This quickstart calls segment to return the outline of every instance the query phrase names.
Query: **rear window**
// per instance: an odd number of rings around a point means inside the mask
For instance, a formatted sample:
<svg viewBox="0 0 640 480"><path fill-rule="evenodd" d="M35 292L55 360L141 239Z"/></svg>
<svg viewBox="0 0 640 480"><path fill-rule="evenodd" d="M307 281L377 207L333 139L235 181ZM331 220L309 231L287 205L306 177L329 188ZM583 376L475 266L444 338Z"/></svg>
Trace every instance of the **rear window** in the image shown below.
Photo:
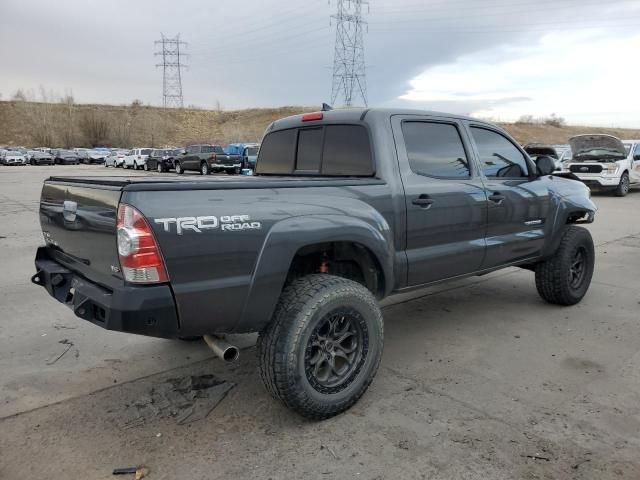
<svg viewBox="0 0 640 480"><path fill-rule="evenodd" d="M256 173L261 174L282 174L345 176L370 176L375 174L368 133L364 127L359 125L327 125L319 127L296 128L278 131L266 135L260 148Z"/></svg>

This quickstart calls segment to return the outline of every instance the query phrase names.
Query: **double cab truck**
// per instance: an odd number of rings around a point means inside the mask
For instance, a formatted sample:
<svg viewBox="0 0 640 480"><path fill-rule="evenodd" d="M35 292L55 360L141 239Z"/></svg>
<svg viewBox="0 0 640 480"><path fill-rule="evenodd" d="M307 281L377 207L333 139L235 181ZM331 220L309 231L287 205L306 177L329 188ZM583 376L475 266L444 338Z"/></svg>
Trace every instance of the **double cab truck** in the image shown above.
<svg viewBox="0 0 640 480"><path fill-rule="evenodd" d="M237 154L225 153L223 148L219 145L201 144L188 146L184 155L174 160L174 166L175 170L179 175L187 171L198 171L203 175L207 175L213 172L225 172L229 174L233 173L238 174L241 170L241 157Z"/></svg>
<svg viewBox="0 0 640 480"><path fill-rule="evenodd" d="M513 265L534 272L537 291L547 303L573 306L585 296L594 270L594 246L589 231L578 224L592 222L596 208L584 183L552 175L554 161L542 155L535 164L518 144L500 128L480 120L433 112L381 109L346 109L298 115L275 121L267 129L258 156L255 176L213 177L51 177L44 182L39 209L45 244L37 250L32 281L72 309L76 316L105 329L167 338L204 337L221 358L235 358L220 337L231 333L259 332L257 348L261 377L268 391L292 410L312 419L328 418L349 408L365 393L377 370L383 349L383 316L378 302L385 297L451 279L484 274Z"/></svg>
<svg viewBox="0 0 640 480"><path fill-rule="evenodd" d="M572 158L565 163L566 168L588 186L593 189L613 192L618 196L626 196L630 190L630 186L640 184L640 140L622 141L614 136L602 134L592 134L575 136L570 139Z"/></svg>

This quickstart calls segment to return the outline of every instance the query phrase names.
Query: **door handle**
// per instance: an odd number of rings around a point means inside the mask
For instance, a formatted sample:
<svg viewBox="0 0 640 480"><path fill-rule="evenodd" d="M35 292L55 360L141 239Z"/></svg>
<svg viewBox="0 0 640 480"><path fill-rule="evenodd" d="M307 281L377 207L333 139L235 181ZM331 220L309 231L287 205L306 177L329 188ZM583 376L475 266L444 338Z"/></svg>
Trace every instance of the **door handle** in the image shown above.
<svg viewBox="0 0 640 480"><path fill-rule="evenodd" d="M493 194L488 197L488 199L492 202L499 204L506 198L505 196L498 192L494 192Z"/></svg>
<svg viewBox="0 0 640 480"><path fill-rule="evenodd" d="M430 198L425 194L423 194L418 197L412 200L412 204L419 206L423 208L428 208L433 204L434 200Z"/></svg>

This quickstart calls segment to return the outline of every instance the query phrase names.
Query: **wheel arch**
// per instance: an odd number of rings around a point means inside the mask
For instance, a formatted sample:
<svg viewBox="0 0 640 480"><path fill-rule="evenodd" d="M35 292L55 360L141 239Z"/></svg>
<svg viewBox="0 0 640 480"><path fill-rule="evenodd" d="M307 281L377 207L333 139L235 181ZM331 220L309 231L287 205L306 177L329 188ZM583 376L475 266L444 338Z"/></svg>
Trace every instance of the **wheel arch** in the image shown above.
<svg viewBox="0 0 640 480"><path fill-rule="evenodd" d="M270 320L280 295L288 281L310 272L316 273L320 272L318 260L326 259L328 266L327 272L350 278L348 264L355 264L362 274L361 282L379 299L389 294L393 287L393 272L394 246L391 231L382 217L375 222L342 215L320 215L288 218L275 224L267 235L258 256L251 280L242 315L235 327L237 331L254 331L262 329ZM341 264L340 268L335 268L336 264ZM378 223L381 218L384 224Z"/></svg>

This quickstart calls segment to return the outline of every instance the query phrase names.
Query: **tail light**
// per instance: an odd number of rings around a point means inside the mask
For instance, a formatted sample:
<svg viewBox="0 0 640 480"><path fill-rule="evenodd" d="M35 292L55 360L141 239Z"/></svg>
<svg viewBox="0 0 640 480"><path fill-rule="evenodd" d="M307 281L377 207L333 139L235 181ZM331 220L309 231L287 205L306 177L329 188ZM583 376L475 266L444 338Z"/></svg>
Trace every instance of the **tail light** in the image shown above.
<svg viewBox="0 0 640 480"><path fill-rule="evenodd" d="M132 206L125 204L120 204L118 209L117 224L117 240L120 263L125 280L134 283L160 283L169 281L164 260L149 224L140 212Z"/></svg>
<svg viewBox="0 0 640 480"><path fill-rule="evenodd" d="M311 113L305 114L302 117L302 122L322 120L323 118L323 113L321 112L315 112Z"/></svg>

